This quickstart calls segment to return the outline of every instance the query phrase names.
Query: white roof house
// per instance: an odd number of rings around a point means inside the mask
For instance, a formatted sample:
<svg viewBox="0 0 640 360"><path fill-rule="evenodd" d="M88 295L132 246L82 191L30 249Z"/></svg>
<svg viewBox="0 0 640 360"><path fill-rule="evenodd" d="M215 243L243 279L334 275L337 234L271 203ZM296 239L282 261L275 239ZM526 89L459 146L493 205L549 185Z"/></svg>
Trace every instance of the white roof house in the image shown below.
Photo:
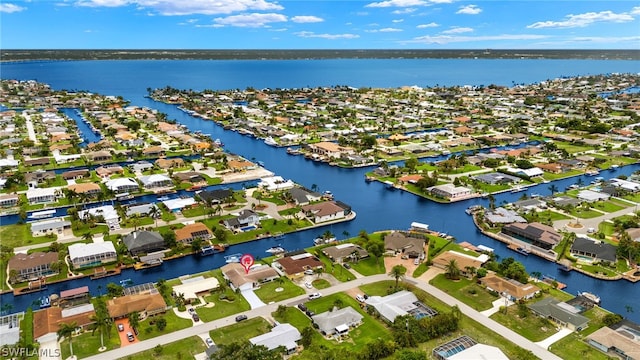
<svg viewBox="0 0 640 360"><path fill-rule="evenodd" d="M79 218L81 219L88 215L97 216L103 216L106 221L113 219L119 219L118 214L113 205L107 205L80 211L78 214Z"/></svg>
<svg viewBox="0 0 640 360"><path fill-rule="evenodd" d="M347 307L330 311L315 315L312 318L314 323L318 325L319 330L327 334L342 333L348 331L349 326L357 326L362 322L363 316L351 307ZM346 328L346 330L342 330Z"/></svg>
<svg viewBox="0 0 640 360"><path fill-rule="evenodd" d="M615 186L631 191L636 191L640 190L640 183L635 182L616 178L614 178L609 180L612 185Z"/></svg>
<svg viewBox="0 0 640 360"><path fill-rule="evenodd" d="M578 199L589 202L592 202L600 200L605 200L609 199L610 195L606 193L603 193L590 190L582 190L577 195Z"/></svg>
<svg viewBox="0 0 640 360"><path fill-rule="evenodd" d="M173 291L177 294L183 294L185 299L197 299L199 294L218 288L220 282L214 277L205 278L202 276L198 276L198 277L182 280L182 284L173 287Z"/></svg>
<svg viewBox="0 0 640 360"><path fill-rule="evenodd" d="M56 189L52 188L35 188L27 190L26 195L27 199L29 203L50 202L55 200L56 194Z"/></svg>
<svg viewBox="0 0 640 360"><path fill-rule="evenodd" d="M511 167L506 169L507 172L515 174L519 174L524 175L530 177L541 176L545 173L544 172L543 170L537 167L533 167L529 169L526 169L514 168Z"/></svg>
<svg viewBox="0 0 640 360"><path fill-rule="evenodd" d="M410 310L416 309L418 307L414 303L418 302L417 296L411 292L404 290L383 297L377 296L370 296L365 302L369 305L373 306L378 312L383 317L389 322L393 322L397 316L403 316L408 314Z"/></svg>
<svg viewBox="0 0 640 360"><path fill-rule="evenodd" d="M193 205L196 203L195 199L191 197L187 198L185 198L171 199L162 201L163 204L171 211L177 211L182 209L185 207Z"/></svg>
<svg viewBox="0 0 640 360"><path fill-rule="evenodd" d="M80 243L73 244L68 247L69 256L72 263L75 267L85 266L89 264L100 263L104 261L113 261L118 257L114 246L111 241L104 241L106 242L90 243L86 244Z"/></svg>
<svg viewBox="0 0 640 360"><path fill-rule="evenodd" d="M250 339L249 340L252 344L264 346L271 350L281 346L285 347L288 351L295 350L297 346L296 341L301 340L301 333L294 327L287 323L283 323L276 326L268 333L257 336Z"/></svg>
<svg viewBox="0 0 640 360"><path fill-rule="evenodd" d="M150 188L154 187L167 186L172 184L172 180L168 176L161 174L152 174L154 175L142 176L139 179L145 188Z"/></svg>
<svg viewBox="0 0 640 360"><path fill-rule="evenodd" d="M473 360L482 359L503 360L507 360L509 359L500 349L496 347L478 343L458 353L447 358L447 360Z"/></svg>
<svg viewBox="0 0 640 360"><path fill-rule="evenodd" d="M258 184L258 188L263 188L269 191L274 191L278 190L291 189L296 185L290 180L285 180L280 176L273 176L271 177L262 178Z"/></svg>
<svg viewBox="0 0 640 360"><path fill-rule="evenodd" d="M139 188L139 185L135 179L131 178L115 178L117 179L112 179L105 182L105 186L109 189L113 191L118 191L123 188L127 189L130 188Z"/></svg>

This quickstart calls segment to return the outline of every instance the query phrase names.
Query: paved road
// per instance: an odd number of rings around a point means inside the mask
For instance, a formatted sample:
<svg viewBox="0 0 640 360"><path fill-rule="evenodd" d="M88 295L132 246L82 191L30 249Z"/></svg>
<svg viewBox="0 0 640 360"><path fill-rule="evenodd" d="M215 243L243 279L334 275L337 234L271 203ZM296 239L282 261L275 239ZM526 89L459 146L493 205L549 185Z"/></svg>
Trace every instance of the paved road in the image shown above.
<svg viewBox="0 0 640 360"><path fill-rule="evenodd" d="M622 198L612 197L612 199L627 203L632 206L614 212L608 213L602 211L597 208L592 209L603 213L602 215L594 218L586 219L579 219L579 223L583 226L578 228L571 227L567 227L568 224L577 222L572 215L561 212L564 214L573 218L568 220L558 220L553 223L554 228L561 229L573 232L577 234L588 234L588 230L591 228L597 230L600 223L610 220L614 218L629 214L632 214L636 212L639 204ZM558 211L558 209L554 209L554 211Z"/></svg>
<svg viewBox="0 0 640 360"><path fill-rule="evenodd" d="M465 315L494 331L520 347L532 351L535 355L544 360L562 360L561 358L500 324L492 320L440 290L424 282L417 282L412 279L406 279L406 281L431 294L450 305L457 305ZM235 323L235 315L205 323L137 343L124 348L114 349L85 359L92 360L111 360L121 358L142 351L151 349L160 344L162 345L180 340ZM336 285L322 290L322 295L327 295L348 290L361 285L391 279L385 273L354 280ZM247 316L251 318L259 316L269 318L279 305L287 305L292 306L305 300L307 296L304 295L289 299L245 312Z"/></svg>

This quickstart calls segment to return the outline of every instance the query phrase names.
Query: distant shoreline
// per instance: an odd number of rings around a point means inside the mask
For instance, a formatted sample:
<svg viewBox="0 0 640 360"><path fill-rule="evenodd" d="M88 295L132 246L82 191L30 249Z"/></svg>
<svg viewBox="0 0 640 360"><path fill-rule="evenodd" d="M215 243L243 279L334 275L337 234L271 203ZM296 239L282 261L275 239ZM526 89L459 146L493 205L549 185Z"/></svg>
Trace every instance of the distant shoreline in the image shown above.
<svg viewBox="0 0 640 360"><path fill-rule="evenodd" d="M505 50L483 49L460 50L456 49L444 50L411 49L405 50L380 49L376 50L342 50L338 49L316 50L210 50L140 49L40 49L36 50L22 49L5 49L0 54L0 62L49 61L99 60L294 60L311 59L315 60L324 59L574 59L597 60L640 60L640 50L567 50L523 49Z"/></svg>

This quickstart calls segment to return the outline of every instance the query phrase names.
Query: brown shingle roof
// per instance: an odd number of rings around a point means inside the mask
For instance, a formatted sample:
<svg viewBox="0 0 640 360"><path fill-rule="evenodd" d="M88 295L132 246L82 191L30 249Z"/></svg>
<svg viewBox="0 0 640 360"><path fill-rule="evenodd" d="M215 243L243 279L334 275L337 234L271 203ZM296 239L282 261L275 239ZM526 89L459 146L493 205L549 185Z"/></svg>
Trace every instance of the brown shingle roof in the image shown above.
<svg viewBox="0 0 640 360"><path fill-rule="evenodd" d="M34 312L33 321L33 333L34 339L37 339L44 335L57 332L61 323L69 324L75 322L82 327L86 326L92 322L90 318L91 316L95 315L95 311L91 311L70 316L63 318L62 315L62 309L58 307L51 307L44 310Z"/></svg>
<svg viewBox="0 0 640 360"><path fill-rule="evenodd" d="M277 260L284 270L286 274L291 275L303 272L308 269L312 269L320 267L323 267L323 263L314 256L309 256L301 258L297 257L284 257Z"/></svg>
<svg viewBox="0 0 640 360"><path fill-rule="evenodd" d="M23 253L17 254L10 259L8 263L8 268L18 270L30 269L35 267L52 263L58 261L58 252L36 252L28 255Z"/></svg>
<svg viewBox="0 0 640 360"><path fill-rule="evenodd" d="M133 312L145 313L143 312L153 313L165 310L167 305L162 296L156 292L151 293L144 293L127 295L113 299L107 301L107 307L109 314L112 318L118 318L123 317Z"/></svg>

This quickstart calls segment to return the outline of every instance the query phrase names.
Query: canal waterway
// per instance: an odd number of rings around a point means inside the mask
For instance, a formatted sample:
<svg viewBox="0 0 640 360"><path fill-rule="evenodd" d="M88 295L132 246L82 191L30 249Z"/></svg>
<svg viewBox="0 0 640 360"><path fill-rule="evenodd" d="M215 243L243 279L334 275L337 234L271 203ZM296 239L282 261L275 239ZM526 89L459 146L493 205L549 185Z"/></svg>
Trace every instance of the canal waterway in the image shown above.
<svg viewBox="0 0 640 360"><path fill-rule="evenodd" d="M135 105L156 108L190 129L221 139L228 151L239 154L251 160L264 162L265 167L277 174L308 187L316 184L321 191L330 190L336 198L349 204L358 215L353 221L286 235L281 239L268 239L232 246L228 251L232 253L250 253L258 257L267 256L266 249L279 244L289 251L311 246L314 238L326 230L332 231L340 240L364 230L369 232L392 229L407 229L412 221L427 223L431 229L453 235L457 240L489 246L502 258L513 257L522 262L529 272L535 271L555 277L561 282L568 284L567 292L589 291L599 295L605 308L640 322L640 310L636 304L640 294L640 287L625 280L615 281L596 280L576 272L559 272L554 264L533 256L523 256L507 249L505 245L480 234L464 211L467 207L477 204L488 206L487 199L474 199L452 204L440 204L400 191L389 190L381 184L364 182L364 174L372 168L345 169L311 161L299 156L288 155L284 149L269 146L259 140L224 130L212 122L190 116L173 105L158 103L146 98L146 87L163 87L167 85L185 89L265 87L320 86L340 85L396 87L406 85L433 86L437 84L495 84L510 85L512 81L529 83L559 76L616 72L637 72L639 62L600 61L587 64L576 60L556 62L531 60L517 61L504 68L504 61L483 62L481 67L470 60L469 64L480 74L492 74L495 81L487 81L484 75L468 74L468 78L447 77L456 71L449 66L439 74L432 74L429 60L420 65L410 61L416 73L393 77L388 72L397 74L407 62L389 60L383 64L362 60L319 64L315 61L306 62L193 62L187 61L159 62L75 62L2 65L3 78L34 79L51 84L56 89L85 89L107 95L121 95ZM219 254L202 258L191 256L165 262L161 267L141 271L125 270L121 275L97 280L81 279L51 285L43 292L13 297L12 293L0 296L2 303L12 303L14 311L23 310L41 296L84 285L89 286L94 295L104 291L107 283L130 279L136 284L166 279L220 267L224 262L224 257ZM639 169L639 164L600 173L606 178L630 174ZM496 204L515 201L524 193L496 194ZM542 184L525 190L529 194L550 195L549 184ZM552 182L559 190L577 182L577 177ZM289 74L282 73L282 67L292 66ZM320 67L325 75L321 78L314 73ZM247 73L255 75L252 84L247 77ZM450 66L465 66L455 60ZM584 176L583 181L588 184L592 178ZM330 72L331 64L336 65L336 71ZM627 312L628 306L634 307L635 312Z"/></svg>

